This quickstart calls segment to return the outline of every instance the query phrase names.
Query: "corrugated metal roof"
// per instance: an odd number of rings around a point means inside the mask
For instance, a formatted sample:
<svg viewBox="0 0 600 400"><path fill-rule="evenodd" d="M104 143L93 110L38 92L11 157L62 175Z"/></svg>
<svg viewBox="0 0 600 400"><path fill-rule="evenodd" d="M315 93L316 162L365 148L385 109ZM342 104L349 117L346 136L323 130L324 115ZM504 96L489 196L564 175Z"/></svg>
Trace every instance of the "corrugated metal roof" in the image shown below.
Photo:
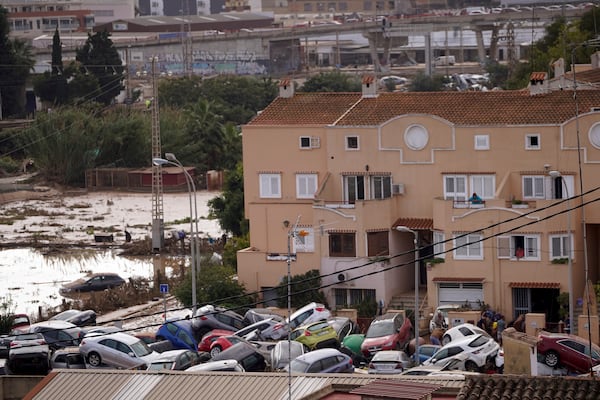
<svg viewBox="0 0 600 400"><path fill-rule="evenodd" d="M350 394L356 394L367 395L370 397L379 397L397 399L411 399L420 400L426 398L441 386L437 385L433 385L425 383L413 382L406 382L404 381L398 382L387 380L376 380L351 391Z"/></svg>
<svg viewBox="0 0 600 400"><path fill-rule="evenodd" d="M245 399L280 400L288 399L288 375L284 373L229 373L210 372L196 373L172 371L157 372L152 371L92 370L58 370L51 373L26 396L24 400L54 400L77 399L112 400L122 399L131 400L158 400L173 399L182 400L205 399L218 400ZM356 388L382 378L361 374L306 374L292 376L292 398L296 400L305 399L328 387L339 387ZM431 380L420 380L419 381L459 390L464 382L437 379ZM395 380L415 380L398 377L389 377Z"/></svg>

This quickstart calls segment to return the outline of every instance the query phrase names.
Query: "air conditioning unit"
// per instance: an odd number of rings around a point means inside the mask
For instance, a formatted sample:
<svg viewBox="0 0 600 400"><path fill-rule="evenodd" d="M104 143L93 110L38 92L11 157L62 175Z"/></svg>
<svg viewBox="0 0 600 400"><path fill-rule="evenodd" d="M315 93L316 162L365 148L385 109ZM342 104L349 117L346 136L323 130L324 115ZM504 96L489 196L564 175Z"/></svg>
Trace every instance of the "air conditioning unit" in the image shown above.
<svg viewBox="0 0 600 400"><path fill-rule="evenodd" d="M396 184L393 184L392 187L392 194L395 195L401 195L405 194L405 191L404 184L400 183Z"/></svg>
<svg viewBox="0 0 600 400"><path fill-rule="evenodd" d="M337 278L338 282L345 282L347 278L347 274L342 272L343 273L338 273Z"/></svg>

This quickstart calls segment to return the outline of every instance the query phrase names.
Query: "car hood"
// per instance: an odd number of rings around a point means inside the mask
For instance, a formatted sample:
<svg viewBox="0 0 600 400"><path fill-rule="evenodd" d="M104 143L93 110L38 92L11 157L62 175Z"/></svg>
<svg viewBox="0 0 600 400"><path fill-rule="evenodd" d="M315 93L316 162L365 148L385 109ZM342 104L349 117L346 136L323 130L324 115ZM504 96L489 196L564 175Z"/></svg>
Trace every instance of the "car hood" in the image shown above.
<svg viewBox="0 0 600 400"><path fill-rule="evenodd" d="M153 362L158 360L162 357L161 353L159 353L155 351L153 351L153 352L149 354L142 357L138 357L142 360L148 365Z"/></svg>
<svg viewBox="0 0 600 400"><path fill-rule="evenodd" d="M377 346L393 340L393 339L395 335L388 335L379 337L371 338L365 338L363 342L362 343L362 347L364 347Z"/></svg>

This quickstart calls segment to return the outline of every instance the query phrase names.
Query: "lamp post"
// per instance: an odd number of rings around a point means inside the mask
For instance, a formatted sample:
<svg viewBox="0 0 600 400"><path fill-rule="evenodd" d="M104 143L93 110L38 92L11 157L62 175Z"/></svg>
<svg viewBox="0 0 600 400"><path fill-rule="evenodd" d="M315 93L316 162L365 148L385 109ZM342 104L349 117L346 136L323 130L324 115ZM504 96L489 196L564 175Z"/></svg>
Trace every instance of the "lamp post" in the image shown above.
<svg viewBox="0 0 600 400"><path fill-rule="evenodd" d="M185 176L189 195L190 221L190 241L191 263L192 296L192 309L194 315L197 308L196 269L198 254L196 247L196 242L195 238L197 233L197 213L196 190L194 182L191 176L180 162L176 158L173 153L166 153L165 156L167 159L157 157L153 158L153 165L173 165L181 168ZM195 209L192 208L192 193L193 195ZM194 230L194 221L196 221L196 227Z"/></svg>
<svg viewBox="0 0 600 400"><path fill-rule="evenodd" d="M572 259L571 254L572 249L571 230L571 216L570 197L567 185L559 171L555 170L548 171L548 175L554 179L560 179L562 187L563 185L567 199L567 206L568 210L567 215L568 247L567 260L568 258L568 280L569 302L569 333L573 334L572 328L573 324L573 318L575 318L574 311L573 275Z"/></svg>
<svg viewBox="0 0 600 400"><path fill-rule="evenodd" d="M409 228L405 226L397 226L396 229L399 232L413 233L414 253L414 263L415 285L415 303L414 318L415 322L414 326L415 338L415 362L418 362L419 358L419 341L420 337L419 328L419 282L420 284L419 275L419 259L418 236L418 232Z"/></svg>

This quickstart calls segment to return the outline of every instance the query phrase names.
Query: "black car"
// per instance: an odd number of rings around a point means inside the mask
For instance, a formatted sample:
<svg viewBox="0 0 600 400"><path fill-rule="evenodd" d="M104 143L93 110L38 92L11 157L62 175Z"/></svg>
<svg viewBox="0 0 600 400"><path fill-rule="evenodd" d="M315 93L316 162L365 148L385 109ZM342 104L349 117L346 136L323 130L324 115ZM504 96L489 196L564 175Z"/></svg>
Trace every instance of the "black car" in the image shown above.
<svg viewBox="0 0 600 400"><path fill-rule="evenodd" d="M75 310L67 310L53 316L48 320L60 320L64 321L69 322L77 326L83 326L96 325L96 313L92 310Z"/></svg>
<svg viewBox="0 0 600 400"><path fill-rule="evenodd" d="M60 288L59 293L64 296L74 294L85 292L100 291L118 287L126 283L126 281L115 273L95 273L87 277L82 278L64 285Z"/></svg>
<svg viewBox="0 0 600 400"><path fill-rule="evenodd" d="M263 354L252 344L245 341L241 341L215 355L211 360L212 361L228 360L233 359L243 366L245 371L252 372L263 372L267 370L267 362Z"/></svg>
<svg viewBox="0 0 600 400"><path fill-rule="evenodd" d="M74 346L78 346L85 332L80 327L65 321L56 320L52 321L46 321L33 324L30 327L30 332L35 333L41 333L44 337L51 350L54 350L66 347Z"/></svg>

